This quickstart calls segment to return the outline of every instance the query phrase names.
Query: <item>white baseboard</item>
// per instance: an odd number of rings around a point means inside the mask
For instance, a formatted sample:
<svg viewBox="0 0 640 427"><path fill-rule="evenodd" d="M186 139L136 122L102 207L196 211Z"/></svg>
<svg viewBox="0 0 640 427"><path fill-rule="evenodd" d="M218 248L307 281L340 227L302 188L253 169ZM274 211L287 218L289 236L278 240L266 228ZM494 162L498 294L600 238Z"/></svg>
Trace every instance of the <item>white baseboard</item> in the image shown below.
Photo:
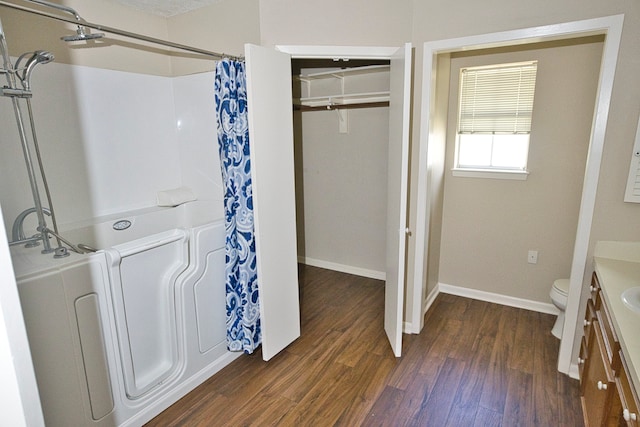
<svg viewBox="0 0 640 427"><path fill-rule="evenodd" d="M386 273L384 272L372 270L351 266L331 262L312 258L299 256L297 262L307 265L355 275L366 277L379 280L386 280Z"/></svg>
<svg viewBox="0 0 640 427"><path fill-rule="evenodd" d="M530 310L542 313L555 315L559 314L558 309L551 303L546 303L514 297L468 288L450 285L442 283L438 283L437 288L439 292L480 300L503 305Z"/></svg>

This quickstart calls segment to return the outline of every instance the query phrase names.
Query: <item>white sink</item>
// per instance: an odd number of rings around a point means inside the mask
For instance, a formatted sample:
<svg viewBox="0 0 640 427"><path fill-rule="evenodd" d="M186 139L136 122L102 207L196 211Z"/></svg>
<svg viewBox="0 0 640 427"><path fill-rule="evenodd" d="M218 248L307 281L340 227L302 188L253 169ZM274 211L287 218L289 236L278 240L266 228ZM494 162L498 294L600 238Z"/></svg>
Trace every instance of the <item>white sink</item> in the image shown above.
<svg viewBox="0 0 640 427"><path fill-rule="evenodd" d="M632 310L636 312L640 313L640 286L636 286L626 290L621 294L621 298L625 305Z"/></svg>

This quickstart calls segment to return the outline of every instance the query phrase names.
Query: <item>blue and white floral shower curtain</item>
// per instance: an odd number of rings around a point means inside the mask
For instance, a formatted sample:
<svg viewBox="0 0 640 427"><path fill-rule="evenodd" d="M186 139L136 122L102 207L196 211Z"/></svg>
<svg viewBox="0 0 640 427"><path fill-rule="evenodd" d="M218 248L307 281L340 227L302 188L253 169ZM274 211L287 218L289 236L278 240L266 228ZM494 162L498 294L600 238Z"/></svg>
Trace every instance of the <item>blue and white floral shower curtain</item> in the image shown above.
<svg viewBox="0 0 640 427"><path fill-rule="evenodd" d="M261 343L261 329L258 291L251 176L245 71L245 63L224 58L217 64L215 79L215 97L217 121L217 134L223 178L226 234L226 310L227 342L229 350L250 353Z"/></svg>

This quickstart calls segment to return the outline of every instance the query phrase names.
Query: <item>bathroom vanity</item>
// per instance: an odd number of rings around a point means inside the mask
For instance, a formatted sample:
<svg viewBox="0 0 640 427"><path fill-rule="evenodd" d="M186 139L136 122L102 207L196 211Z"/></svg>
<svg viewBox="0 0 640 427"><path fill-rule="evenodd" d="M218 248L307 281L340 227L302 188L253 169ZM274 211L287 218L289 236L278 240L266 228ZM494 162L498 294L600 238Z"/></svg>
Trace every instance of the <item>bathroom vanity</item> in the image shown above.
<svg viewBox="0 0 640 427"><path fill-rule="evenodd" d="M586 306L584 321L584 332L578 361L581 381L581 399L586 426L617 425L639 426L640 422L638 391L640 391L640 307L636 294L640 288L640 243L630 242L597 242L594 254L594 269L590 288L591 294Z"/></svg>

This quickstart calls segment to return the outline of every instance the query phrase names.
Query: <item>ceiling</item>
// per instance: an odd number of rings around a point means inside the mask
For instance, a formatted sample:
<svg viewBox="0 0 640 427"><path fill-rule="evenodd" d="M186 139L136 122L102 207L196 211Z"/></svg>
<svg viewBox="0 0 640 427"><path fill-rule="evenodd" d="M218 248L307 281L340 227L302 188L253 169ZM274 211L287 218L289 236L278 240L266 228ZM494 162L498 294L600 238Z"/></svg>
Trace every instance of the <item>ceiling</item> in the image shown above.
<svg viewBox="0 0 640 427"><path fill-rule="evenodd" d="M168 17L184 13L222 1L223 0L113 0L119 3L159 16Z"/></svg>

